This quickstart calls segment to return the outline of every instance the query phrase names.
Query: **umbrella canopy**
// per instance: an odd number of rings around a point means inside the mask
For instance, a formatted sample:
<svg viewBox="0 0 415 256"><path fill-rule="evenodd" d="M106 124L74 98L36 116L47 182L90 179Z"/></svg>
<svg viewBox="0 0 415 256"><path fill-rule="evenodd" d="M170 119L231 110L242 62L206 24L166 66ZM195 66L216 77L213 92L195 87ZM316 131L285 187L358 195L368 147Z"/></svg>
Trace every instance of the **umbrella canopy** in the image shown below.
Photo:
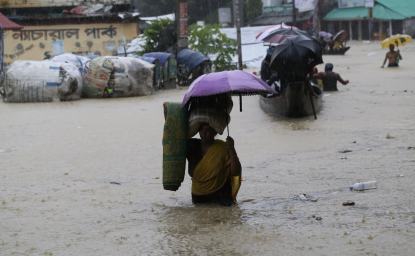
<svg viewBox="0 0 415 256"><path fill-rule="evenodd" d="M339 32L334 36L333 40L336 41L342 42L346 41L349 35L349 33L347 31L343 30Z"/></svg>
<svg viewBox="0 0 415 256"><path fill-rule="evenodd" d="M394 44L396 46L402 46L410 42L412 42L412 37L408 35L404 35L398 34L397 35L393 35L389 38L387 38L381 42L382 48L388 48L390 44Z"/></svg>
<svg viewBox="0 0 415 256"><path fill-rule="evenodd" d="M239 70L235 70L233 71L226 71L215 73L206 74L199 77L190 85L184 97L181 107L184 108L188 103L191 97L198 97L215 95L230 92L234 95L252 95L257 94L278 93L266 83L259 78L247 72Z"/></svg>
<svg viewBox="0 0 415 256"><path fill-rule="evenodd" d="M312 68L317 65L323 63L322 56L319 43L314 38L310 38L306 36L300 35L298 36L286 38L282 43L276 46L271 56L271 65L275 67L280 75L287 78L292 81L302 81Z"/></svg>
<svg viewBox="0 0 415 256"><path fill-rule="evenodd" d="M309 38L313 38L311 36L304 31L298 29L284 28L280 28L282 29L275 30L262 40L265 41L269 40L272 37L278 34L281 35L295 35L293 36L301 35L305 36Z"/></svg>
<svg viewBox="0 0 415 256"><path fill-rule="evenodd" d="M297 27L289 26L287 26L287 25L283 23L281 24L269 27L260 32L256 37L256 41L259 42L261 41L271 33L276 30L283 28L287 28L298 29Z"/></svg>
<svg viewBox="0 0 415 256"><path fill-rule="evenodd" d="M265 41L264 42L264 46L267 46L272 45L270 46L275 46L281 43L285 38L294 36L295 35L288 34L284 35L280 34L275 34Z"/></svg>

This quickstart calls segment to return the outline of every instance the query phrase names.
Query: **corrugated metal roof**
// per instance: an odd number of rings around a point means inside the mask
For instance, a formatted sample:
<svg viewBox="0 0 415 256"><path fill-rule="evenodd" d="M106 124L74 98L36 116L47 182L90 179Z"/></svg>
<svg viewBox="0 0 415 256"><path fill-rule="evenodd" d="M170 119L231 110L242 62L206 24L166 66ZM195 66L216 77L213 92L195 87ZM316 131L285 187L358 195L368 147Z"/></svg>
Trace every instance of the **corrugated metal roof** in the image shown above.
<svg viewBox="0 0 415 256"><path fill-rule="evenodd" d="M0 12L0 22L3 29L4 30L19 30L23 28L23 26L19 25L16 23L10 20L2 14Z"/></svg>

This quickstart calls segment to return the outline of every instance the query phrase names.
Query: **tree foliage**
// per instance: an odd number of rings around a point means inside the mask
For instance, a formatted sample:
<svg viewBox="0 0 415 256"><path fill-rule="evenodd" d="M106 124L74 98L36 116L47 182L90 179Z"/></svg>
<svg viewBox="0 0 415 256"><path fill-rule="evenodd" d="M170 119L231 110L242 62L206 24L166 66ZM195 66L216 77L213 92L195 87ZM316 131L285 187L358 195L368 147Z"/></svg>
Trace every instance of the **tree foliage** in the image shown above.
<svg viewBox="0 0 415 256"><path fill-rule="evenodd" d="M189 41L189 45L191 50L195 50L199 51L205 55L216 55L216 58L213 62L216 71L233 70L237 68L236 65L232 64L232 56L237 54L237 40L229 38L225 34L220 32L220 26L217 24L208 24L204 27L194 24L188 27Z"/></svg>
<svg viewBox="0 0 415 256"><path fill-rule="evenodd" d="M176 40L176 36L174 32L174 21L167 19L161 19L159 20L155 20L150 23L148 29L144 30L143 37L146 42L143 46L143 50L137 53L140 55L151 52L160 51L164 52L169 47L174 46ZM169 28L173 27L173 34L170 36ZM171 40L165 40L166 36L172 37Z"/></svg>
<svg viewBox="0 0 415 256"><path fill-rule="evenodd" d="M253 19L263 14L263 4L262 0L247 0L244 4L244 16L245 22L251 21Z"/></svg>

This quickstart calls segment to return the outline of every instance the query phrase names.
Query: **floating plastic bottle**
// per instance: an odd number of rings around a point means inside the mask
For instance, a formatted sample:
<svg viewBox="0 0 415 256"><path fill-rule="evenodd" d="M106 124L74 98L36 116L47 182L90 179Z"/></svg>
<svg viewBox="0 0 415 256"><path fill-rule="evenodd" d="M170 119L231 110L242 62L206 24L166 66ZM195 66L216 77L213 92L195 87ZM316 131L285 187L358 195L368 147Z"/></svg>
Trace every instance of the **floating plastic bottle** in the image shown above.
<svg viewBox="0 0 415 256"><path fill-rule="evenodd" d="M375 181L367 181L369 182L365 182L355 183L352 187L351 185L350 190L356 190L358 191L372 189L376 189L377 187L377 182Z"/></svg>

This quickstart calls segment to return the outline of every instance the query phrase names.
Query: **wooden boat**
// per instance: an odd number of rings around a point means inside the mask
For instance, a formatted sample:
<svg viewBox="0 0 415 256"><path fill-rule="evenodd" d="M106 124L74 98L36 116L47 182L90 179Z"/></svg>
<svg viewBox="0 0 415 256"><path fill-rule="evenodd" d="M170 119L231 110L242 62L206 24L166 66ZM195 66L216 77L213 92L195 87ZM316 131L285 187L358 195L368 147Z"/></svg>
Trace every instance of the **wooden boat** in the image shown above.
<svg viewBox="0 0 415 256"><path fill-rule="evenodd" d="M305 92L304 83L292 83L288 85L286 90L283 96L277 95L268 95L266 96L260 95L260 104L263 109L272 114L287 117L303 117L313 115L313 111L311 103L309 94ZM313 102L316 113L320 112L322 108L322 103L323 91L315 85L313 85L313 90L319 96L317 97L313 96Z"/></svg>
<svg viewBox="0 0 415 256"><path fill-rule="evenodd" d="M351 48L349 47L344 47L346 48L341 48L337 50L329 51L331 50L323 50L322 53L324 55L343 55Z"/></svg>

